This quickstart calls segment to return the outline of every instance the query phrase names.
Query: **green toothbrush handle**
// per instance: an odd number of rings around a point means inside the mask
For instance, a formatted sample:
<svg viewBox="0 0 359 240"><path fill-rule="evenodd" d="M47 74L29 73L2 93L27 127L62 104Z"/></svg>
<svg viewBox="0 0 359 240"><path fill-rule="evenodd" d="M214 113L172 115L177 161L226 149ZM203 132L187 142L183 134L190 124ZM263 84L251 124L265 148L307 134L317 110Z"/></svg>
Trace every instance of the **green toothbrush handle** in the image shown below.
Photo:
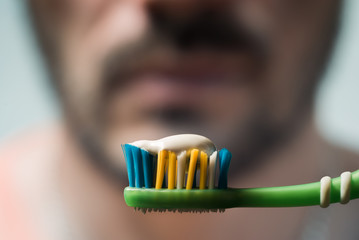
<svg viewBox="0 0 359 240"><path fill-rule="evenodd" d="M233 194L237 201L238 201L236 207L292 207L303 206L320 205L320 190L321 186L320 182L299 185L276 187L258 188L236 189L230 189L229 194ZM340 201L341 177L332 179L330 197L330 203L336 203ZM359 170L352 173L350 199L354 199L359 198Z"/></svg>
<svg viewBox="0 0 359 240"><path fill-rule="evenodd" d="M239 207L296 207L303 206L320 205L320 200L321 182L315 182L306 184L289 186L257 188L250 188L236 189L232 188L224 189L189 190L181 189L180 190L135 188L127 187L124 192L124 196L128 206L143 208L176 209L219 209ZM336 203L340 201L341 178L338 177L331 180L330 203ZM359 198L359 169L351 174L351 184L350 199L354 199Z"/></svg>

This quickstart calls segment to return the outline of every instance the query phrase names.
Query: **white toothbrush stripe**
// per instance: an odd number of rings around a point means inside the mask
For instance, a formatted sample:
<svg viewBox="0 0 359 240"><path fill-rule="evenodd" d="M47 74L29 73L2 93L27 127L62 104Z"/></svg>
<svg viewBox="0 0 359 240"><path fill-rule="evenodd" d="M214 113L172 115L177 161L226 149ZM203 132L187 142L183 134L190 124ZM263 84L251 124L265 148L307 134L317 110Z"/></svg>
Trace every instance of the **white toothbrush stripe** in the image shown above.
<svg viewBox="0 0 359 240"><path fill-rule="evenodd" d="M345 204L349 202L350 200L351 181L351 172L343 172L341 175L341 183L340 198L340 202L341 204Z"/></svg>
<svg viewBox="0 0 359 240"><path fill-rule="evenodd" d="M344 172L341 174L340 183L340 202L341 204L345 204L349 202L350 201L351 183L351 172ZM331 186L332 182L330 177L326 176L321 179L320 184L320 205L323 209L324 208L328 207L330 204L330 198Z"/></svg>
<svg viewBox="0 0 359 240"><path fill-rule="evenodd" d="M320 205L322 208L326 208L330 205L330 201L331 183L331 178L328 176L326 176L322 178L320 182L321 185L320 190Z"/></svg>

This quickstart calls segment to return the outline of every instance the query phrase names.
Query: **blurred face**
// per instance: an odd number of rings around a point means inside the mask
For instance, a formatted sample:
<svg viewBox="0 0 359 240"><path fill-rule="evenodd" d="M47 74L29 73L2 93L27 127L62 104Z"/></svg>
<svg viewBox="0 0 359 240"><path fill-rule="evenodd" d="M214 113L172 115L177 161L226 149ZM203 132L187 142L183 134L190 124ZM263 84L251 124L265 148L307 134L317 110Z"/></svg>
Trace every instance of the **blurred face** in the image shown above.
<svg viewBox="0 0 359 240"><path fill-rule="evenodd" d="M96 147L112 166L121 169L123 164L121 144L140 139L152 139L179 133L199 133L211 138L220 147L227 147L237 156L249 156L264 149L296 128L310 113L313 90L323 67L333 36L339 4L337 0L205 0L119 0L115 1L95 0L48 1L32 0L37 24L59 88L67 117L75 133L85 137L92 147Z"/></svg>

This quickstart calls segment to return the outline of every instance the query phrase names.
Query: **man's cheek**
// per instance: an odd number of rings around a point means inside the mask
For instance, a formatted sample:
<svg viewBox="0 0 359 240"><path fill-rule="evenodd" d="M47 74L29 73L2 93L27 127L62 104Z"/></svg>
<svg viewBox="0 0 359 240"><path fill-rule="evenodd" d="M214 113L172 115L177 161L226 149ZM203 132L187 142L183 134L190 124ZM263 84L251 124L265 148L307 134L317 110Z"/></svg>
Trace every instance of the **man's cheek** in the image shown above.
<svg viewBox="0 0 359 240"><path fill-rule="evenodd" d="M64 46L73 45L72 50L83 49L82 52L89 52L97 58L104 59L115 50L124 47L139 38L144 34L148 26L147 16L143 6L137 1L132 1L124 0L122 1L102 1L107 3L103 6L92 13L87 13L88 16L79 16L68 24L66 27Z"/></svg>

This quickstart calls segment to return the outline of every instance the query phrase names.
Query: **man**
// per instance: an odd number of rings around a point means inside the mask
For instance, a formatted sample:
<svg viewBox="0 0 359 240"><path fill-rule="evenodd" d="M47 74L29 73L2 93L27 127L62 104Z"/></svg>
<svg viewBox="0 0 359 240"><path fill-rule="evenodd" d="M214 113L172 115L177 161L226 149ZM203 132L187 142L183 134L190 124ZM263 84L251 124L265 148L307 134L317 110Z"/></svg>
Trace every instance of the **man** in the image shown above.
<svg viewBox="0 0 359 240"><path fill-rule="evenodd" d="M355 227L358 217L351 213L359 203L354 201L345 206L336 205L324 210L317 207L272 209L231 209L222 214L146 214L136 213L124 204L122 192L127 183L121 144L141 139L154 139L178 133L195 133L205 135L214 141L219 148L227 147L234 155L231 166L229 185L235 187L251 187L289 185L317 181L324 175L338 176L345 170L355 171L357 156L326 143L318 135L313 123L313 101L314 93L335 38L341 1L333 0L328 1L272 0L263 1L199 0L125 0L114 1L88 0L60 1L31 0L28 5L63 108L64 120L59 126L28 134L26 138L17 139L2 148L3 179L1 188L7 197L0 204L4 212L3 235L8 239L199 239L357 239L358 232Z"/></svg>

